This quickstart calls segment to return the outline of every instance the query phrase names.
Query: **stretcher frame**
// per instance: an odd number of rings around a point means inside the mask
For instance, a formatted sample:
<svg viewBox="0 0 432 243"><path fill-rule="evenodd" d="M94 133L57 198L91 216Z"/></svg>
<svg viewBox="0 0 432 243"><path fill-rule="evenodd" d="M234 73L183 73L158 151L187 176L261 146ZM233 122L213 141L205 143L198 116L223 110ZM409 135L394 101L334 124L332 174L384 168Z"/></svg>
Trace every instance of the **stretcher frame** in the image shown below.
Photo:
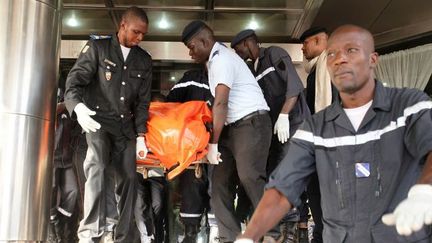
<svg viewBox="0 0 432 243"><path fill-rule="evenodd" d="M163 165L161 163L156 157L151 155L144 158L146 159L141 160L137 159L136 164L136 171L141 174L142 174L145 179L149 178L148 177L148 170L152 168L162 168L168 180L171 180L183 172L183 170L180 171L176 169L180 167L178 165L171 169L168 169ZM197 178L201 178L203 172L203 168L202 168L204 164L208 164L208 161L206 157L203 157L202 159L195 161L194 161L187 167L184 169L191 169L195 170L195 177Z"/></svg>

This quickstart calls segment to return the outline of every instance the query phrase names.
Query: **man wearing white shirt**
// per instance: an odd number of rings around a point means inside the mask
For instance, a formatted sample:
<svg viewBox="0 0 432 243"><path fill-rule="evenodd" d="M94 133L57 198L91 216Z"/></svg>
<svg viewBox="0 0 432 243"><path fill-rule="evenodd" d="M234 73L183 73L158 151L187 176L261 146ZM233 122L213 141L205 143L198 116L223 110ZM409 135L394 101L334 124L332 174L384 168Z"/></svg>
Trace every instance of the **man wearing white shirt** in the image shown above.
<svg viewBox="0 0 432 243"><path fill-rule="evenodd" d="M266 165L272 132L271 121L268 113L269 109L259 86L250 70L240 57L223 45L215 41L212 30L202 21L193 21L183 29L182 40L190 51L189 55L198 63L204 63L208 61L209 82L210 90L215 99L212 109L213 115L213 129L207 157L210 163L218 164L213 171L211 203L219 226L219 237L221 242L233 242L241 230L240 225L234 214L234 208L235 188L237 184L241 183L255 208L262 196L266 178Z"/></svg>

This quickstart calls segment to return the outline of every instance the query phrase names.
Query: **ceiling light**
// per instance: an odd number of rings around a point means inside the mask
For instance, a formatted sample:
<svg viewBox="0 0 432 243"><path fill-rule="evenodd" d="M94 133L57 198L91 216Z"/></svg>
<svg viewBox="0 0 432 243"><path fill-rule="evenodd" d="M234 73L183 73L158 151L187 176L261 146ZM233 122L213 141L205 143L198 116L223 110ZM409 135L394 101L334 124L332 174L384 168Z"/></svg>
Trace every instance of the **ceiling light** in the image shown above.
<svg viewBox="0 0 432 243"><path fill-rule="evenodd" d="M171 26L170 25L165 16L166 15L162 15L162 17L159 21L158 23L158 27L161 29L167 29Z"/></svg>
<svg viewBox="0 0 432 243"><path fill-rule="evenodd" d="M259 29L259 25L257 21L253 20L252 20L248 23L247 28L248 29Z"/></svg>
<svg viewBox="0 0 432 243"><path fill-rule="evenodd" d="M75 27L79 26L79 23L74 14L72 14L70 18L67 20L66 24L71 27Z"/></svg>
<svg viewBox="0 0 432 243"><path fill-rule="evenodd" d="M171 76L171 80L174 81L175 81L175 76Z"/></svg>

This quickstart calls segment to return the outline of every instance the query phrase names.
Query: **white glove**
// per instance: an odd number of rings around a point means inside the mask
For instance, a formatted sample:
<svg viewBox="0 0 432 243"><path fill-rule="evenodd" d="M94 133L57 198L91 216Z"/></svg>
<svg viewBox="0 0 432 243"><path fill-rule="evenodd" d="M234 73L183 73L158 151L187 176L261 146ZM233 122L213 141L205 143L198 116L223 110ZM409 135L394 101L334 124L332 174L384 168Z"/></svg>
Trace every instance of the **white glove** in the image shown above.
<svg viewBox="0 0 432 243"><path fill-rule="evenodd" d="M235 239L234 243L253 243L255 242L251 239L245 238L241 238L236 240Z"/></svg>
<svg viewBox="0 0 432 243"><path fill-rule="evenodd" d="M85 105L83 103L79 103L75 106L74 111L77 116L77 120L80 125L85 132L89 133L90 131L94 132L98 129L100 129L101 125L89 116L92 116L96 114L96 112L91 110Z"/></svg>
<svg viewBox="0 0 432 243"><path fill-rule="evenodd" d="M279 142L283 143L287 142L290 136L290 132L289 115L287 114L280 113L274 127L274 134L277 134L278 136Z"/></svg>
<svg viewBox="0 0 432 243"><path fill-rule="evenodd" d="M137 159L145 159L147 155L148 151L147 146L146 148L145 140L144 136L139 136L138 138L137 136L136 149L136 155Z"/></svg>
<svg viewBox="0 0 432 243"><path fill-rule="evenodd" d="M412 186L408 193L408 197L399 204L393 212L382 216L382 220L387 226L396 225L396 228L399 234L408 236L415 231L419 231L423 226L432 223L432 185L424 184L418 184L413 186Z"/></svg>
<svg viewBox="0 0 432 243"><path fill-rule="evenodd" d="M208 146L208 151L207 158L210 164L217 165L220 163L218 162L222 162L222 159L220 158L221 154L222 153L218 152L218 144L213 144L209 143Z"/></svg>

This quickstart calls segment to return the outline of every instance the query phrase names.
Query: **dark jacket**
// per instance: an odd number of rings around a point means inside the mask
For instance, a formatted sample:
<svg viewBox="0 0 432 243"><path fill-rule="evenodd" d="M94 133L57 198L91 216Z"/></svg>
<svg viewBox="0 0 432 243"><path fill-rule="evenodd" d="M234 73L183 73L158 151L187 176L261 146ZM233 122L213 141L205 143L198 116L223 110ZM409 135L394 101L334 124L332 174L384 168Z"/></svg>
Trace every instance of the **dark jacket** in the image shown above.
<svg viewBox="0 0 432 243"><path fill-rule="evenodd" d="M291 133L294 134L294 130L302 123L304 119L310 116L310 112L307 105L304 94L304 87L297 73L289 55L284 49L274 46L266 48L260 48L259 60L257 70L253 72L264 94L265 99L270 109L270 113L272 124L275 124L278 118L280 112L285 102L285 99L297 96L298 99L295 105L289 114L289 118L292 129Z"/></svg>
<svg viewBox="0 0 432 243"><path fill-rule="evenodd" d="M430 242L432 235L431 226L427 226L409 237L398 236L395 226L385 226L381 220L382 215L393 211L400 202L405 199L411 186L415 184L420 175L427 155L432 149L432 124L431 113L432 103L427 95L414 89L385 88L380 82L376 82L374 97L371 106L365 115L357 131L355 131L339 100L306 120L290 140L287 154L270 178L266 188L275 188L285 195L294 205L300 205L300 196L308 182L308 177L316 171L319 177L324 228L323 237L324 242L339 243L352 242L359 243L382 242ZM369 173L365 176L357 174L359 167L366 167Z"/></svg>
<svg viewBox="0 0 432 243"><path fill-rule="evenodd" d="M92 117L101 124L102 128L116 135L121 135L123 134L132 139L139 133L147 133L146 123L148 118L148 110L150 99L152 76L152 63L151 56L145 51L138 46L132 47L126 61L123 58L122 52L116 34L115 33L112 38L95 40L90 40L83 49L78 59L70 72L66 81L66 86L65 101L67 109L73 118L75 117L73 110L78 103L82 102L90 109L96 111L96 115Z"/></svg>
<svg viewBox="0 0 432 243"><path fill-rule="evenodd" d="M306 100L311 114L315 114L315 96L316 96L315 92L316 86L316 66L309 74L307 78L306 94ZM331 85L332 99L332 103L336 100L338 96L338 92L336 88L332 83Z"/></svg>
<svg viewBox="0 0 432 243"><path fill-rule="evenodd" d="M184 75L172 88L169 93L167 97L167 101L172 102L184 102L196 100L201 101L206 101L210 106L213 102L214 98L211 93L208 84L208 78L205 70L192 70L184 73Z"/></svg>

